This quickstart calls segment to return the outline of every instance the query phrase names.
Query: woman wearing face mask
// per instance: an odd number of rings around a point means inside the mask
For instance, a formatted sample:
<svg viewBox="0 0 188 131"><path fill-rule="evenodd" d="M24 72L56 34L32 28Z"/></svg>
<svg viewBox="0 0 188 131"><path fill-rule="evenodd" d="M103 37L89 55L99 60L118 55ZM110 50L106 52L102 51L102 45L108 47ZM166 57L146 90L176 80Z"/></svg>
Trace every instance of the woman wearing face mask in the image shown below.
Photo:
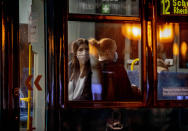
<svg viewBox="0 0 188 131"><path fill-rule="evenodd" d="M92 99L91 86L91 69L89 55L89 48L88 44L89 44L88 40L81 38L73 42L73 57L70 66L70 73L68 89L69 96L69 100L90 100Z"/></svg>

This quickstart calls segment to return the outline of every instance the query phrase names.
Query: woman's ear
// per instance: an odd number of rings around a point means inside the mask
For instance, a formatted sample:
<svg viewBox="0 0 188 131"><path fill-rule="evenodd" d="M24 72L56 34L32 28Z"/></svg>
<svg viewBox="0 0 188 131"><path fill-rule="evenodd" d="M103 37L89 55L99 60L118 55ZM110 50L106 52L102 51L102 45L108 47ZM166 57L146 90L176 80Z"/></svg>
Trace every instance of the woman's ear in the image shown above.
<svg viewBox="0 0 188 131"><path fill-rule="evenodd" d="M118 53L116 51L114 54L114 57L113 61L116 62L117 62L118 58Z"/></svg>

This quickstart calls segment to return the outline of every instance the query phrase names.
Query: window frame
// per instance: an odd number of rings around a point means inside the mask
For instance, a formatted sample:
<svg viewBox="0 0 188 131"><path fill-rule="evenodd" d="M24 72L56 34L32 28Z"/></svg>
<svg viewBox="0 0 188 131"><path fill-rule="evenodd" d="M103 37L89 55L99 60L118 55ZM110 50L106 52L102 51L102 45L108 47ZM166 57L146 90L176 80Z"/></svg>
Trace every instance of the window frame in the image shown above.
<svg viewBox="0 0 188 131"><path fill-rule="evenodd" d="M157 67L157 40L156 38L156 43L152 45L154 46L153 47L155 51L153 53L153 58L154 62L153 66L154 70L154 79L153 77L154 85L154 105L152 106L157 107L169 108L176 107L188 107L188 100L158 100L157 90L158 86L157 87L158 83ZM161 15L160 12L160 1L155 1L155 6L156 4L155 12L157 12L153 15L155 15L153 19L156 21L156 26L158 22L159 23L168 23L166 22L173 23L188 23L187 20L188 22L188 15L186 16L173 16ZM157 28L155 25L155 32Z"/></svg>
<svg viewBox="0 0 188 131"><path fill-rule="evenodd" d="M64 77L64 107L79 108L112 108L116 107L120 108L125 107L144 107L146 102L146 91L147 85L146 64L146 48L143 47L146 47L146 22L144 18L145 9L141 8L143 4L144 0L139 0L139 15L138 17L130 16L126 17L128 16L102 15L81 14L69 13L69 11L68 0L67 0L63 3L67 5L66 8L63 9L64 13L63 22L64 27L63 34L64 41L63 42L63 52L65 52L63 57L64 61L64 70L65 68ZM68 98L68 21L71 21L96 22L139 22L141 25L141 49L138 49L141 51L140 56L141 62L140 71L142 72L139 72L142 77L138 79L141 79L141 83L140 83L142 91L142 99L139 101L103 101L105 100L99 101L69 101Z"/></svg>

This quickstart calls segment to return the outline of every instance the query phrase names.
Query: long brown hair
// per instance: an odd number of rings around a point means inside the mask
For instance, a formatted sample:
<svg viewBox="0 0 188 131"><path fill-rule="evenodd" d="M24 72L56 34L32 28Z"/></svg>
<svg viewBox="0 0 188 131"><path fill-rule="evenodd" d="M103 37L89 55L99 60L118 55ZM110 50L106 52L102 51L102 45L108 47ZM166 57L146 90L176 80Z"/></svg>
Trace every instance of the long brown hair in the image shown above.
<svg viewBox="0 0 188 131"><path fill-rule="evenodd" d="M72 60L71 68L72 72L71 70L72 73L70 79L70 80L77 79L79 77L80 71L80 66L79 62L77 58L77 51L80 46L80 45L84 44L88 45L89 48L89 43L87 39L82 38L78 38L80 39L75 40L72 44L73 55ZM90 70L91 72L90 60L88 60L88 62L86 64L85 68L83 72L80 76L81 78L85 76Z"/></svg>

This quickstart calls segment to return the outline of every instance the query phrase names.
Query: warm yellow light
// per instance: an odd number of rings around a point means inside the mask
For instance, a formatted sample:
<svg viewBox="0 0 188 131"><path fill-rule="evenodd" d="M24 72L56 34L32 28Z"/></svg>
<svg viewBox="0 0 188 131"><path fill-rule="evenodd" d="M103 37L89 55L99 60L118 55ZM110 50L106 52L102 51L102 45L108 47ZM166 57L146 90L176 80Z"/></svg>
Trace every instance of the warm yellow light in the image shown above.
<svg viewBox="0 0 188 131"><path fill-rule="evenodd" d="M2 48L4 51L5 43L5 28L4 19L2 19Z"/></svg>
<svg viewBox="0 0 188 131"><path fill-rule="evenodd" d="M127 27L127 33L131 33L131 28L129 27Z"/></svg>
<svg viewBox="0 0 188 131"><path fill-rule="evenodd" d="M174 43L173 46L173 54L177 56L179 53L179 49L177 43Z"/></svg>
<svg viewBox="0 0 188 131"><path fill-rule="evenodd" d="M134 36L137 37L139 36L140 32L140 31L137 27L133 27L132 30Z"/></svg>
<svg viewBox="0 0 188 131"><path fill-rule="evenodd" d="M133 40L137 40L141 39L141 28L139 24L124 24L121 28L122 34L126 37Z"/></svg>
<svg viewBox="0 0 188 131"><path fill-rule="evenodd" d="M148 30L147 28L148 31L147 32L147 36L148 44L151 50L152 48L152 40L151 27L151 22L149 21L147 25Z"/></svg>
<svg viewBox="0 0 188 131"><path fill-rule="evenodd" d="M171 30L169 29L165 29L162 31L160 31L160 38L167 38L171 36Z"/></svg>
<svg viewBox="0 0 188 131"><path fill-rule="evenodd" d="M180 35L179 34L179 23L175 23L174 30L176 36Z"/></svg>
<svg viewBox="0 0 188 131"><path fill-rule="evenodd" d="M160 42L167 42L172 41L173 37L173 25L171 24L164 24L166 25L159 26L159 36Z"/></svg>
<svg viewBox="0 0 188 131"><path fill-rule="evenodd" d="M187 45L185 41L183 43L182 41L181 48L181 54L184 58L186 55L187 49Z"/></svg>

